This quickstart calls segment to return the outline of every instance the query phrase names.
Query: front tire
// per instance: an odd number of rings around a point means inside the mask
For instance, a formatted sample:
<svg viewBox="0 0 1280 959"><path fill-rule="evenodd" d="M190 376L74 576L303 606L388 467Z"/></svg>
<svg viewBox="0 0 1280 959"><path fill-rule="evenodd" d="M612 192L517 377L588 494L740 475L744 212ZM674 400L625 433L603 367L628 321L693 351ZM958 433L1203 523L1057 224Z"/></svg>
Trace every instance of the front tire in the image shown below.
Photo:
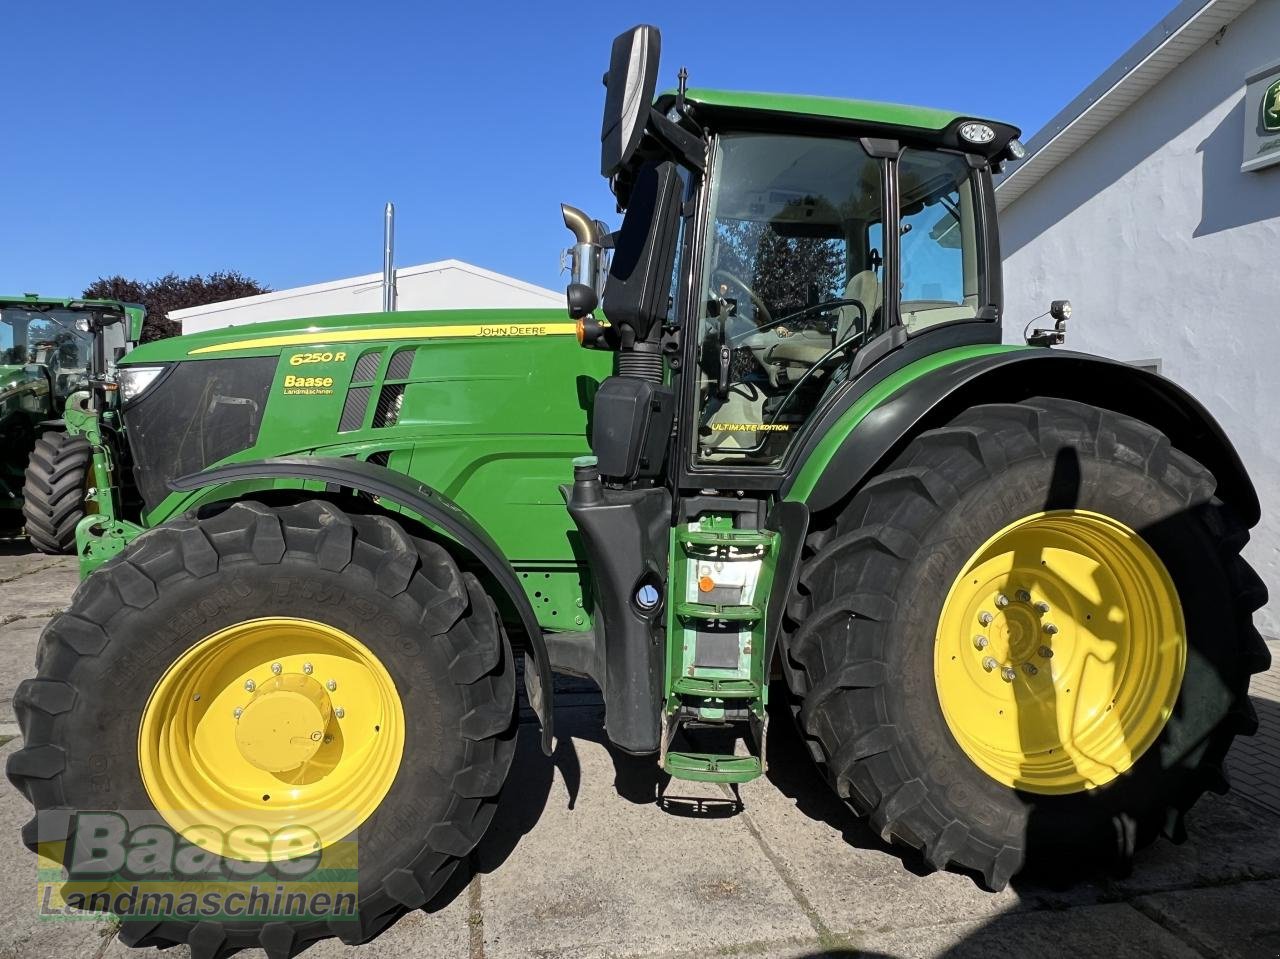
<svg viewBox="0 0 1280 959"><path fill-rule="evenodd" d="M27 536L32 546L44 553L63 554L74 552L76 526L85 514L85 499L92 462L90 444L84 437L57 431L48 431L43 434L32 449L24 478L23 511Z"/></svg>
<svg viewBox="0 0 1280 959"><path fill-rule="evenodd" d="M233 816L268 830L305 807L327 848L352 829L358 857L358 921L153 921L124 918L120 938L134 946L188 943L198 956L216 956L259 945L272 957L293 955L318 939L336 935L349 943L364 942L406 910L427 904L479 840L491 819L514 752L515 678L512 653L493 604L475 577L461 571L440 545L412 537L385 515L347 515L330 504L314 501L275 509L243 501L208 519L185 519L151 530L82 584L68 609L47 626L37 652L38 677L21 683L14 700L26 745L9 759L8 776L34 805L38 816L23 831L27 846L71 836L76 815L88 810L152 810L179 832L196 820L220 825L216 795L239 797ZM305 735L270 737L284 721ZM287 770L297 748L316 759ZM334 808L356 818L324 818ZM322 736L306 735L314 718ZM261 791L261 824L253 816Z"/></svg>
<svg viewBox="0 0 1280 959"><path fill-rule="evenodd" d="M829 527L814 534L790 612L788 675L803 732L833 787L888 840L916 848L936 870L952 866L980 873L988 887L999 890L1025 865L1061 867L1105 860L1127 865L1135 849L1162 833L1179 842L1184 836L1183 815L1205 789L1227 790L1223 759L1235 734L1251 734L1258 723L1247 695L1250 674L1266 669L1270 658L1251 617L1267 596L1262 583L1239 555L1248 533L1214 495L1215 478L1147 424L1083 404L1039 398L1025 403L976 407L913 440L887 469L852 496ZM1073 682L1083 668L1091 678L1088 698Z"/></svg>

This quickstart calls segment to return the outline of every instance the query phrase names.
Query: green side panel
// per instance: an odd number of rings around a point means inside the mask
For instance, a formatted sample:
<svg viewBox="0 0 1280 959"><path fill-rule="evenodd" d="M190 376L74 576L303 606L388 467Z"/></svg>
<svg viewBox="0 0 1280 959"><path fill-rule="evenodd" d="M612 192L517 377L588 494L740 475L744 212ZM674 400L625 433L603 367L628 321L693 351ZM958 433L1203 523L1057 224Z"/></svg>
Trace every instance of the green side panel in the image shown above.
<svg viewBox="0 0 1280 959"><path fill-rule="evenodd" d="M611 372L611 354L581 349L563 312L506 310L375 314L249 325L148 343L127 355L131 364L231 362L249 356L279 356L255 444L208 467L288 455L346 456L378 462L437 490L472 516L493 538L522 579L541 624L547 629L580 630L591 626L585 562L575 549L574 528L558 486L572 481L572 459L589 452L587 425L598 383ZM202 494L172 494L146 515L150 527L198 504ZM240 485L243 494L259 488L300 485L276 482Z"/></svg>
<svg viewBox="0 0 1280 959"><path fill-rule="evenodd" d="M694 102L722 108L763 111L920 128L933 131L942 130L958 119L973 116L948 110L863 100L804 95L745 92L693 88L686 91L686 98Z"/></svg>
<svg viewBox="0 0 1280 959"><path fill-rule="evenodd" d="M792 501L807 501L817 482L846 438L870 412L916 379L949 365L987 355L1033 348L1024 346L992 344L951 349L928 355L887 377L862 396L837 420L823 437L803 464L786 498Z"/></svg>

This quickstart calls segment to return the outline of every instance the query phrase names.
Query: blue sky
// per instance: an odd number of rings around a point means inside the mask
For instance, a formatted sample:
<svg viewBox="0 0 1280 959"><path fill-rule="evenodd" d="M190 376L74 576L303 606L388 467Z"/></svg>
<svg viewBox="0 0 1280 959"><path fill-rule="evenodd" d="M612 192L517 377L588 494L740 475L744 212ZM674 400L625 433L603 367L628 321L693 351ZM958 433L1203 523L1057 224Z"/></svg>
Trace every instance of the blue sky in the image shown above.
<svg viewBox="0 0 1280 959"><path fill-rule="evenodd" d="M598 172L601 77L612 37L636 21L653 22L663 30L662 87L674 85L677 67L688 65L691 85L849 96L948 107L1016 122L1028 137L1171 8L1172 0L920 2L741 2L732 4L540 3L230 0L149 2L4 3L0 35L32 41L6 44L0 88L0 128L8 134L0 158L0 291L74 295L97 276L118 273L137 278L237 269L277 289L380 270L381 208L388 198L397 204L397 261L400 266L453 257L559 289L558 251L569 239L557 213L562 200L616 223L612 198Z"/></svg>

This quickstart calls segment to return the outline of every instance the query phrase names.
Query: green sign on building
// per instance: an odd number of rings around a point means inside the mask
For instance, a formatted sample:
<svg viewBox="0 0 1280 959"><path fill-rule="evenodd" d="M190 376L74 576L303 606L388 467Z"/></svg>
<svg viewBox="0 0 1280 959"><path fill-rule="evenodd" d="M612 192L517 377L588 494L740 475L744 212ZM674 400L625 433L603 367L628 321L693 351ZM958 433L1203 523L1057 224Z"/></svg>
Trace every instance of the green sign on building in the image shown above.
<svg viewBox="0 0 1280 959"><path fill-rule="evenodd" d="M1247 79L1245 101L1244 144L1242 171L1257 170L1280 162L1280 60L1252 73Z"/></svg>

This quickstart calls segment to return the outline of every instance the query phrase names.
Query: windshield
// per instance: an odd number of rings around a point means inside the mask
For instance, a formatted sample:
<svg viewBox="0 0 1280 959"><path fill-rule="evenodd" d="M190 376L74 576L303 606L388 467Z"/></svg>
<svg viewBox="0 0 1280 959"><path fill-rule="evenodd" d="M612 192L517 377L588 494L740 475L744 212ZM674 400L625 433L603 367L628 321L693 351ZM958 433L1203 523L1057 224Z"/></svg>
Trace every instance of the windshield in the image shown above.
<svg viewBox="0 0 1280 959"><path fill-rule="evenodd" d="M63 398L87 385L92 353L92 336L76 329L75 323L83 314L73 310L57 309L35 309L23 307L0 307L0 365L15 366L38 365L48 371L55 395Z"/></svg>
<svg viewBox="0 0 1280 959"><path fill-rule="evenodd" d="M795 135L724 135L719 142L712 178L700 333L700 419L697 455L701 461L768 465L777 463L829 384L860 346L883 328L883 199L881 162L869 156L857 142Z"/></svg>

